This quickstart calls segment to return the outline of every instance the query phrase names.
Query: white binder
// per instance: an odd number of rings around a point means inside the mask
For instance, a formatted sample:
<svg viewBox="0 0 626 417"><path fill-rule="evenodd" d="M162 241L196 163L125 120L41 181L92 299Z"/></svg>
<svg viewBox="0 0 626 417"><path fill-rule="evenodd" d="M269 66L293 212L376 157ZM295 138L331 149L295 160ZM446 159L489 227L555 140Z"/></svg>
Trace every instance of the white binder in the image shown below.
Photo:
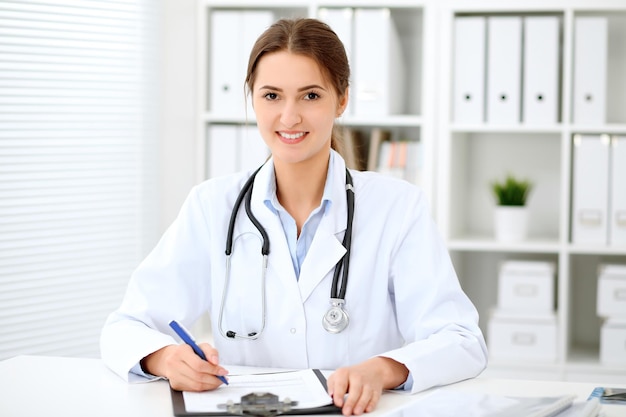
<svg viewBox="0 0 626 417"><path fill-rule="evenodd" d="M351 8L319 8L318 17L332 28L344 45L352 71L354 71L353 62L354 61L353 54L353 34L354 26L353 22L354 16L354 10ZM349 115L353 114L353 104L354 89L350 88L349 93L350 97L344 115ZM352 73L350 83L351 87L354 76Z"/></svg>
<svg viewBox="0 0 626 417"><path fill-rule="evenodd" d="M257 38L273 22L273 14L269 11L247 11L215 10L211 12L210 29L210 55L209 59L210 89L210 111L218 116L241 117L247 116L252 119L252 108L249 98L247 109L244 103L246 102L244 85L250 51Z"/></svg>
<svg viewBox="0 0 626 417"><path fill-rule="evenodd" d="M579 124L601 124L605 122L606 118L607 51L608 26L606 17L576 17L575 22L574 35L574 55L573 106L573 122Z"/></svg>
<svg viewBox="0 0 626 417"><path fill-rule="evenodd" d="M240 11L215 10L211 12L210 23L210 35L209 78L210 97L209 110L214 113L221 115L243 114L243 81L241 77L240 50L232 45L239 45L240 23Z"/></svg>
<svg viewBox="0 0 626 417"><path fill-rule="evenodd" d="M575 135L573 150L572 225L572 242L579 244L595 244L606 245L608 241L608 226L607 221L608 209L609 175L609 135Z"/></svg>
<svg viewBox="0 0 626 417"><path fill-rule="evenodd" d="M257 39L274 21L274 16L271 11L261 10L246 10L242 12L242 33L240 43L238 47L241 52L240 59L240 87L242 100L246 102L246 120L254 119L254 112L252 104L252 97L245 95L244 85L250 53Z"/></svg>
<svg viewBox="0 0 626 417"><path fill-rule="evenodd" d="M454 23L455 28L454 39L454 72L453 101L454 107L453 122L463 124L479 124L484 122L485 61L486 33L486 21L484 17L456 17Z"/></svg>
<svg viewBox="0 0 626 417"><path fill-rule="evenodd" d="M240 126L239 144L240 152L239 150L240 159L238 168L241 170L252 170L261 166L266 160L269 155L269 151L256 126L252 125L253 126Z"/></svg>
<svg viewBox="0 0 626 417"><path fill-rule="evenodd" d="M211 125L208 127L207 150L207 177L212 178L230 174L238 171L238 134L239 127L235 125Z"/></svg>
<svg viewBox="0 0 626 417"><path fill-rule="evenodd" d="M487 91L486 95L487 113L487 123L491 124L504 125L518 124L521 120L520 104L521 100L521 54L522 18L514 16L494 16L488 17L487 76Z"/></svg>
<svg viewBox="0 0 626 417"><path fill-rule="evenodd" d="M609 243L613 245L626 245L626 136L613 136L611 150L611 183L610 202L609 233Z"/></svg>
<svg viewBox="0 0 626 417"><path fill-rule="evenodd" d="M555 16L540 16L536 17L525 17L524 24L524 39L523 106L522 119L525 125L541 125L558 123L559 95L559 61L560 54L559 50L560 28L559 18Z"/></svg>
<svg viewBox="0 0 626 417"><path fill-rule="evenodd" d="M403 112L406 86L404 82L405 67L399 35L389 9L385 8L369 9L359 9L354 11L354 63L352 67L354 74L354 114L360 116L399 114Z"/></svg>

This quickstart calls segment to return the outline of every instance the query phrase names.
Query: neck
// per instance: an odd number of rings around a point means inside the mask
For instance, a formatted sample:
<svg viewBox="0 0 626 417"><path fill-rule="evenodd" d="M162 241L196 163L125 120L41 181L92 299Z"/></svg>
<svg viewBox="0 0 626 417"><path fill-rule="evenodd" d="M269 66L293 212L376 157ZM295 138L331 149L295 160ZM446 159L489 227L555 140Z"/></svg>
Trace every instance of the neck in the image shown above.
<svg viewBox="0 0 626 417"><path fill-rule="evenodd" d="M299 236L303 224L314 209L319 206L322 198L325 185L329 162L329 158L327 157L320 161L309 161L299 164L284 164L279 161L275 161L275 168L277 191L277 198L286 211L295 219Z"/></svg>

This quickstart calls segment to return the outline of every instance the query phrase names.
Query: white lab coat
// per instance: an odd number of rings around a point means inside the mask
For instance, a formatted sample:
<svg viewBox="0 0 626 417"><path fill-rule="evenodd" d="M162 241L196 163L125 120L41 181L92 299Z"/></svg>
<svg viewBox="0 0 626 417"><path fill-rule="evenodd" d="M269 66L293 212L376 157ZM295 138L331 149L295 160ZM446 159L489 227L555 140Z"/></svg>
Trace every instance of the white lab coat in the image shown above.
<svg viewBox="0 0 626 417"><path fill-rule="evenodd" d="M188 327L206 311L210 312L220 363L270 367L332 369L357 363L376 355L392 358L407 366L413 379L412 392L476 376L485 368L487 354L475 307L461 289L446 249L430 216L426 199L420 190L407 182L370 172L351 171L354 180L355 204L351 257L345 307L350 317L350 325L340 334L330 334L322 328L322 317L328 309L334 266L345 252L341 242L346 228L345 161L333 151L332 203L321 221L297 280L281 223L263 202L269 186L273 188L271 159L260 171L255 179L251 208L270 236L270 250L266 283L266 328L257 340L226 339L219 334L219 317L225 279L225 243L229 219L235 199L249 175L245 173L209 180L195 187L186 200L177 218L154 249L133 273L122 305L108 319L103 329L101 341L102 358L109 367L125 379L140 359L166 345L179 342L167 324L174 318ZM236 221L231 275L223 317L223 329L242 332L259 331L261 324L261 251L260 234L249 220L242 206Z"/></svg>

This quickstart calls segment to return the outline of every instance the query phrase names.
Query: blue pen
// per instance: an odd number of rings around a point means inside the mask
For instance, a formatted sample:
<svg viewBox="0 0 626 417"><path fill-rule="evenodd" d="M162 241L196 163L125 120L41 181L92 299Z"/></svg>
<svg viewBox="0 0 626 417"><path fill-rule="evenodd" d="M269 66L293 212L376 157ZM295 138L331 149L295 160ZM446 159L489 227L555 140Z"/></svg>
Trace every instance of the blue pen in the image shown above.
<svg viewBox="0 0 626 417"><path fill-rule="evenodd" d="M201 358L206 361L208 361L204 353L197 344L189 332L181 325L177 321L173 320L169 324L170 326L185 343L192 347L195 353ZM228 385L228 381L224 376L216 375L224 384Z"/></svg>

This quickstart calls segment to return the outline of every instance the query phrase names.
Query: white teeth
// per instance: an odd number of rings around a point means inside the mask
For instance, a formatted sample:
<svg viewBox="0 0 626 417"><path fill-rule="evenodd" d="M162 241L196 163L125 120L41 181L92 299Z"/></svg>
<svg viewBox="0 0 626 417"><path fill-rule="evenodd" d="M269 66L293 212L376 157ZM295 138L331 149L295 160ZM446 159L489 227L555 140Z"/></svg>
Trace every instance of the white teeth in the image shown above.
<svg viewBox="0 0 626 417"><path fill-rule="evenodd" d="M303 132L293 134L289 134L281 132L279 132L280 136L287 139L294 140L304 136L305 133Z"/></svg>

